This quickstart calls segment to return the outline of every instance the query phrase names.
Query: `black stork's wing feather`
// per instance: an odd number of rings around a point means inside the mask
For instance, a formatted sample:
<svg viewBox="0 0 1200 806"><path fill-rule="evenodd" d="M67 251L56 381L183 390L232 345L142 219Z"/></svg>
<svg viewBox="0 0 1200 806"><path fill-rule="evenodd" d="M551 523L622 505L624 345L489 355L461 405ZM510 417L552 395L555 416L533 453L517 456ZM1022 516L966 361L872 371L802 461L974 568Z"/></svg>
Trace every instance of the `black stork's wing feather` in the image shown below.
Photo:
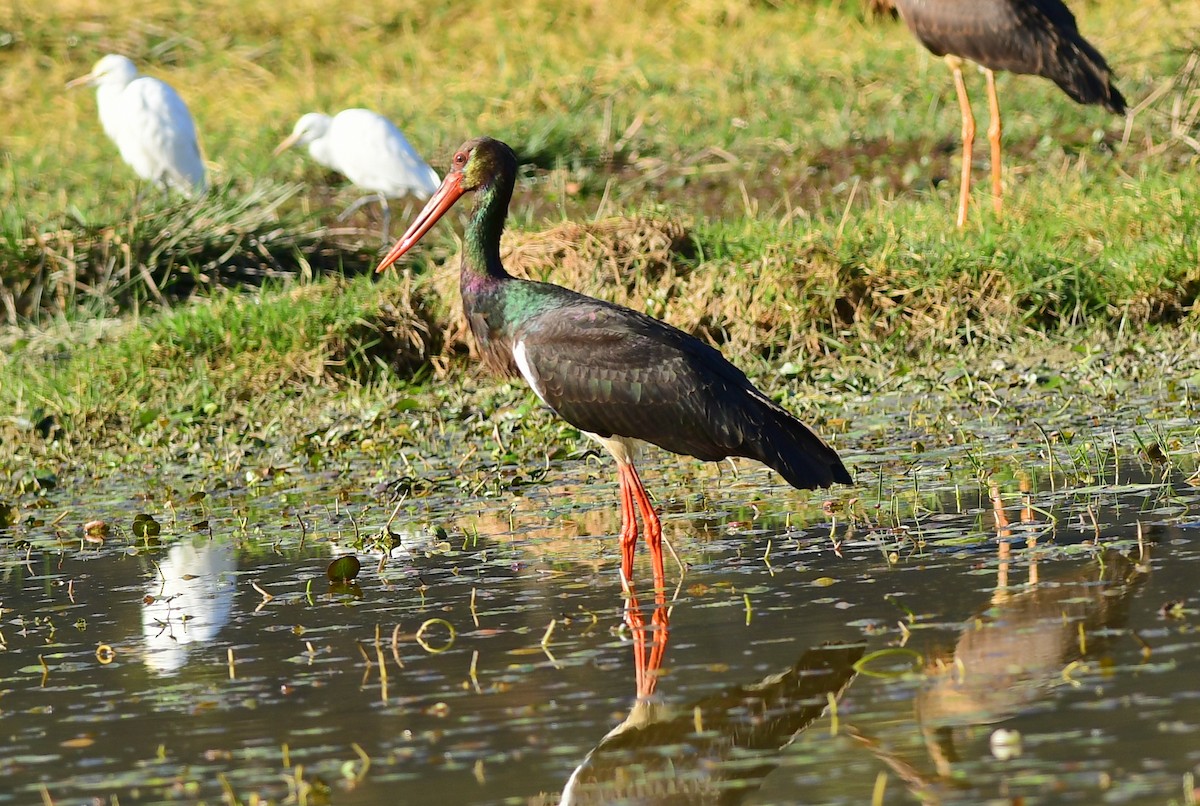
<svg viewBox="0 0 1200 806"><path fill-rule="evenodd" d="M633 310L554 287L557 304L525 320L512 333L517 364L541 398L564 419L584 431L604 437L619 436L651 442L667 450L715 462L730 455L754 458L777 470L791 484L799 488L825 487L834 482L852 483L836 453L811 430L756 389L742 373L713 348L675 328Z"/></svg>
<svg viewBox="0 0 1200 806"><path fill-rule="evenodd" d="M910 29L925 46L939 57L949 54L969 59L990 69L1043 76L1053 81L1078 103L1102 105L1116 114L1124 114L1126 101L1113 84L1110 68L1102 55L1079 33L1074 16L1061 0L897 0L897 6Z"/></svg>

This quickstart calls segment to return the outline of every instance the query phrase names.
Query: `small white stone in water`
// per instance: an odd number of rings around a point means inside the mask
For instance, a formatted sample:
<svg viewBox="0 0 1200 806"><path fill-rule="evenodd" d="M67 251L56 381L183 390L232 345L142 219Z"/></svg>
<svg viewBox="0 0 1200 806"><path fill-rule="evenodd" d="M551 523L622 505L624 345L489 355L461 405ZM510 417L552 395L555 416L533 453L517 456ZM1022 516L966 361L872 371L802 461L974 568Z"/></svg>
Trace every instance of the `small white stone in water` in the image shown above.
<svg viewBox="0 0 1200 806"><path fill-rule="evenodd" d="M1002 761L1020 756L1022 751L1022 738L1020 732L1015 730L1009 730L1001 728L996 730L991 734L990 741L991 750L994 757Z"/></svg>

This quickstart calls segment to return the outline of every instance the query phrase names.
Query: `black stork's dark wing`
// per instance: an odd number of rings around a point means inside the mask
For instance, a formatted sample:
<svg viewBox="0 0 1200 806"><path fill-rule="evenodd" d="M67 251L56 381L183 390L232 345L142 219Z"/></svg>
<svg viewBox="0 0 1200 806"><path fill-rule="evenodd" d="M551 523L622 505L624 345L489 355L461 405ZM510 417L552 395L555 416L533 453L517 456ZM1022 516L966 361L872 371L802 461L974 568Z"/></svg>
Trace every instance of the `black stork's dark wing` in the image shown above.
<svg viewBox="0 0 1200 806"><path fill-rule="evenodd" d="M548 285L557 299L554 306L525 320L512 334L518 366L542 399L559 415L579 429L604 437L619 436L646 441L673 452L713 461L732 456L751 457L777 470L793 486L804 489L829 486L832 482L851 483L851 478L834 450L801 422L757 390L742 373L713 348L675 328L644 314Z"/></svg>
<svg viewBox="0 0 1200 806"><path fill-rule="evenodd" d="M924 45L937 56L954 55L968 59L991 69L1043 76L1053 81L1078 103L1102 105L1116 114L1124 114L1126 101L1112 83L1111 71L1103 56L1079 34L1074 16L1061 0L895 0L895 4L911 30Z"/></svg>

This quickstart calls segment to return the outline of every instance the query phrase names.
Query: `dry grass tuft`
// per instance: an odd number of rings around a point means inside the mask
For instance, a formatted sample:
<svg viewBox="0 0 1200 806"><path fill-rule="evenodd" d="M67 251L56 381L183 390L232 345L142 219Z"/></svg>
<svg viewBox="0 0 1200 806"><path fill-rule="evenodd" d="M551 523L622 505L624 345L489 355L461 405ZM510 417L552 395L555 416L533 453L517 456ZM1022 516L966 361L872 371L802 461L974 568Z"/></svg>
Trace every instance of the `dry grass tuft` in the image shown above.
<svg viewBox="0 0 1200 806"><path fill-rule="evenodd" d="M440 306L430 296L425 288L415 285L410 275L405 274L399 283L382 285L378 299L378 306L372 315L363 317L347 330L330 328L322 350L325 355L325 371L340 374L343 367L364 364L357 358L365 358L372 362L388 366L403 377L412 377L439 358L443 348L444 323L440 322L436 312Z"/></svg>
<svg viewBox="0 0 1200 806"><path fill-rule="evenodd" d="M368 271L374 260L373 252L340 242L337 233L279 213L279 208L299 191L298 185L263 185L245 190L221 189L200 200L141 212L135 209L126 217L113 223L76 225L42 233L31 227L23 234L0 233L0 324L57 315L80 305L111 312L141 301L163 303L184 298L198 287L256 286L274 278L304 278L333 271L355 273Z"/></svg>
<svg viewBox="0 0 1200 806"><path fill-rule="evenodd" d="M506 267L514 276L541 281L555 275L559 282L577 288L595 283L596 277L610 277L615 286L633 290L641 278L656 282L672 271L681 259L687 260L696 257L696 248L687 225L680 220L642 216L623 217L617 216L586 224L567 222L541 232L522 234L508 240L503 255Z"/></svg>
<svg viewBox="0 0 1200 806"><path fill-rule="evenodd" d="M1182 64L1173 74L1158 84L1149 95L1138 102L1133 112L1134 116L1148 109L1151 113L1150 122L1146 128L1145 157L1159 156L1176 145L1182 145L1193 154L1200 153L1200 43L1194 42L1181 50Z"/></svg>

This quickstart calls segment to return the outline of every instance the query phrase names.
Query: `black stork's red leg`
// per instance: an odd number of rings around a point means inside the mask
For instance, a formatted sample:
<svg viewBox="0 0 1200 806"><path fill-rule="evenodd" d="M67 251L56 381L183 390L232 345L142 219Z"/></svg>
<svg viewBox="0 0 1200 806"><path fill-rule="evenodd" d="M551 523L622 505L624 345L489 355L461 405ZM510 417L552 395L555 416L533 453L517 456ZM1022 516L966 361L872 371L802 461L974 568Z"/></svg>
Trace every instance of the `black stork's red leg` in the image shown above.
<svg viewBox="0 0 1200 806"><path fill-rule="evenodd" d="M628 439L616 437L601 437L596 434L590 434L605 446L617 462L621 504L622 525L620 534L622 553L622 585L632 584L636 545L639 534L637 519L639 513L645 528L646 541L652 560L655 589L665 590L665 572L661 546L662 534L661 522L637 471L634 459L637 452L636 446Z"/></svg>
<svg viewBox="0 0 1200 806"><path fill-rule="evenodd" d="M621 530L620 535L622 558L621 574L623 587L631 584L636 545L638 537L637 510L632 484L629 480L631 465L618 460L619 485L621 500Z"/></svg>
<svg viewBox="0 0 1200 806"><path fill-rule="evenodd" d="M988 133L991 155L991 170L994 212L998 215L1002 212L1002 176L1001 153L1002 122L996 86L995 71L985 68L989 108L989 124Z"/></svg>
<svg viewBox="0 0 1200 806"><path fill-rule="evenodd" d="M961 137L962 143L962 158L960 178L960 193L955 224L960 228L965 225L969 203L974 139L976 130L975 123L966 87L962 69L962 59L955 56L948 56L944 58L952 71L962 119Z"/></svg>
<svg viewBox="0 0 1200 806"><path fill-rule="evenodd" d="M456 154L441 186L378 268L384 269L412 247L464 193L476 192L476 202L464 236L460 280L464 311L483 360L497 372L522 376L545 404L569 423L603 443L617 460L621 503L622 582L631 593L639 514L653 564L656 598L665 594L661 522L633 463L636 443L649 442L668 451L714 462L733 455L753 458L773 468L793 487L809 489L853 481L836 452L809 428L753 386L747 377L711 346L646 314L546 283L521 280L508 275L500 259L500 238L518 171L517 158L507 145L487 137L466 142Z"/></svg>
<svg viewBox="0 0 1200 806"><path fill-rule="evenodd" d="M652 559L655 589L665 590L665 573L661 545L662 533L661 522L628 452L623 446L615 448L608 445L618 464L618 477L621 500L621 513L622 585L632 584L637 540L639 535L637 519L639 514L645 527L647 545ZM607 444L609 440L601 440Z"/></svg>

